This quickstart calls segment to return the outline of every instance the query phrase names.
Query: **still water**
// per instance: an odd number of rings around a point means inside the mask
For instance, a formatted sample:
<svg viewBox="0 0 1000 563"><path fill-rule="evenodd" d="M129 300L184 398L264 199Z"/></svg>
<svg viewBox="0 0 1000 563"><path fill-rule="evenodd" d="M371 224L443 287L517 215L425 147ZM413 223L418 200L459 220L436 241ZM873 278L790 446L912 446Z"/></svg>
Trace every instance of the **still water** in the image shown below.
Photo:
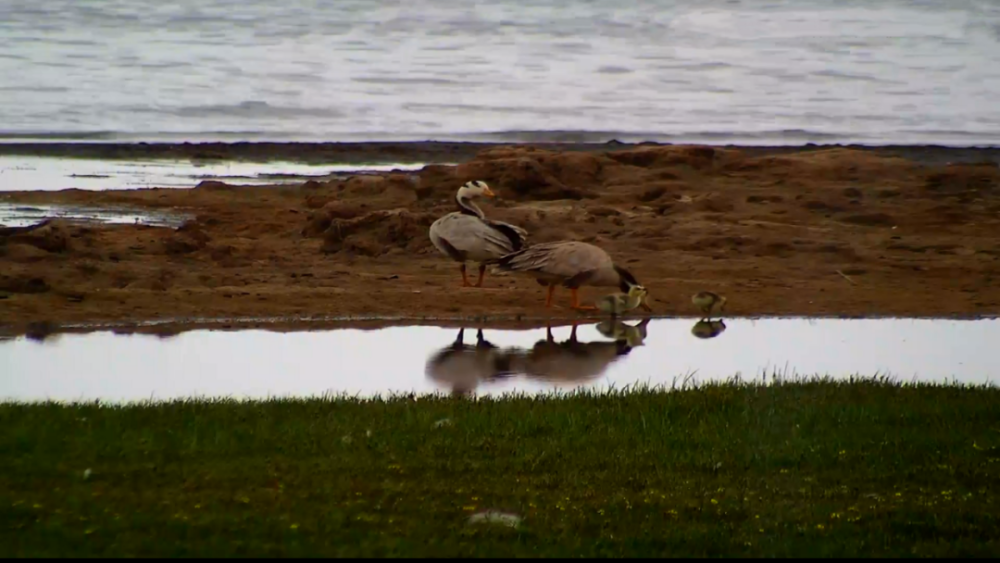
<svg viewBox="0 0 1000 563"><path fill-rule="evenodd" d="M17 204L0 202L0 227L23 227L37 224L47 219L60 219L111 224L139 224L163 227L178 227L191 216L186 214L166 212L157 210L122 207L109 207L49 204Z"/></svg>
<svg viewBox="0 0 1000 563"><path fill-rule="evenodd" d="M335 163L319 165L275 161L262 163L226 161L193 162L189 160L165 160L132 161L85 159L68 159L22 156L0 156L0 191L48 191L74 188L84 190L103 190L149 188L191 188L205 180L221 181L235 185L249 185L301 183L309 179L320 181L346 174L381 172L396 170L418 170L425 165L420 163L339 164Z"/></svg>
<svg viewBox="0 0 1000 563"><path fill-rule="evenodd" d="M340 394L366 396L408 393L502 394L508 392L538 393L556 390L620 388L634 384L666 385L727 379L738 374L747 380L778 373L786 377L824 375L835 377L889 375L904 381L955 381L974 384L991 383L1000 369L1000 354L994 346L1000 336L1000 320L871 319L867 320L774 318L717 320L669 319L614 324L607 322L578 325L574 344L571 326L553 327L551 343L544 327L530 330L483 330L484 344L477 348L477 327L462 329L463 346L455 346L460 329L420 326L396 327L373 330L342 329L298 332L193 330L166 338L147 334L117 335L111 332L54 335L42 341L21 337L0 341L0 400L101 400L109 402L204 397L256 398Z"/></svg>

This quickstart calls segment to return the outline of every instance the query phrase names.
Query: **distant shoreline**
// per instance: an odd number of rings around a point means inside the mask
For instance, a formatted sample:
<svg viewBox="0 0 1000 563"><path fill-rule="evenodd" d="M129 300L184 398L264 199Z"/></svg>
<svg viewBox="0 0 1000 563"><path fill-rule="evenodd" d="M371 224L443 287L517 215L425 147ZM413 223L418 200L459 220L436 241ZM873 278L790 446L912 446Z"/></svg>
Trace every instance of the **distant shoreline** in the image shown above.
<svg viewBox="0 0 1000 563"><path fill-rule="evenodd" d="M19 156L113 160L166 159L263 162L282 161L318 164L329 163L451 163L471 159L482 150L503 146L535 146L549 150L595 152L643 146L706 146L735 149L758 155L805 152L838 148L848 148L908 158L924 164L993 162L1000 165L1000 147L956 147L940 145L883 145L837 144L774 145L768 146L701 143L627 143L612 141L600 143L546 142L454 142L448 141L356 142L99 142L76 141L72 142L0 142L0 156Z"/></svg>

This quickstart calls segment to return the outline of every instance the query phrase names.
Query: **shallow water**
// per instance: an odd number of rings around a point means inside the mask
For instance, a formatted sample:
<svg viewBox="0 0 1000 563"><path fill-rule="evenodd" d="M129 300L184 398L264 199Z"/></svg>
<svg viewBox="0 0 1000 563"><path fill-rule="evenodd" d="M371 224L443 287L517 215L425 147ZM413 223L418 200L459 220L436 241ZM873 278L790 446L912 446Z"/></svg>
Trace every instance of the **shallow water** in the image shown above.
<svg viewBox="0 0 1000 563"><path fill-rule="evenodd" d="M0 191L42 191L74 188L86 190L106 190L163 187L168 188L190 188L205 180L216 180L236 185L298 183L311 179L322 180L344 174L398 170L418 170L425 165L418 163L370 164L336 164L314 165L279 161L262 163L225 161L217 162L195 163L187 160L116 161L81 159L67 159L21 156L0 156Z"/></svg>
<svg viewBox="0 0 1000 563"><path fill-rule="evenodd" d="M51 205L35 204L31 205L0 203L0 226L11 227L22 227L36 224L46 219L55 218L71 220L115 224L140 224L152 226L178 227L191 216L184 214L163 212L152 210L141 210L122 208L69 205Z"/></svg>
<svg viewBox="0 0 1000 563"><path fill-rule="evenodd" d="M796 144L816 142L983 144L1000 142L1000 105L994 101L1000 85L1000 3L992 0L651 0L626 7L619 1L500 0L457 5L453 0L283 0L179 0L168 3L151 0L7 0L0 3L0 76L10 77L0 85L0 137L75 138L94 140L316 140L535 139L642 140L753 144Z"/></svg>
<svg viewBox="0 0 1000 563"><path fill-rule="evenodd" d="M714 325L690 319L658 319L636 329L604 322L578 326L577 345L546 345L546 330L483 330L483 336L496 349L475 351L476 328L464 329L466 349L448 354L460 330L423 326L395 327L376 330L345 329L297 332L195 330L164 338L153 335L117 335L111 332L53 335L40 342L23 337L0 341L0 399L26 401L47 400L89 400L122 401L194 397L264 398L270 396L315 396L327 393L361 395L446 392L492 394L515 391L533 393L555 390L621 388L633 384L667 385L722 380L738 375L749 380L777 373L785 377L823 375L834 377L889 375L904 381L953 381L976 384L991 382L1000 370L1000 355L994 347L1000 334L1000 320L869 319L865 320L776 318L772 319L730 319ZM555 344L568 340L573 329L567 326L552 328Z"/></svg>

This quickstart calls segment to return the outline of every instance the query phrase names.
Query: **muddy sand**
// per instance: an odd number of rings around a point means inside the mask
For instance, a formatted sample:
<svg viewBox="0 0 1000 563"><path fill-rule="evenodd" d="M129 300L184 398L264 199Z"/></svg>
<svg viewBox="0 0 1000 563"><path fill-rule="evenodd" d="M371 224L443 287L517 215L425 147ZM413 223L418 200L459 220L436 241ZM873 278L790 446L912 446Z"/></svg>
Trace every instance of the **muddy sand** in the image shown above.
<svg viewBox="0 0 1000 563"><path fill-rule="evenodd" d="M194 217L179 228L52 221L34 230L0 229L0 323L7 334L71 323L128 323L169 318L181 326L195 318L384 316L452 320L480 317L534 323L550 315L562 321L582 316L568 309L569 291L557 290L555 311L544 309L545 290L527 276L487 274L484 288L462 288L458 266L436 251L426 233L432 221L453 209L454 190L467 180L486 180L500 197L479 203L488 216L520 225L530 232L530 243L577 239L600 245L650 289L655 315L697 316L689 296L702 289L727 295L727 315L908 316L988 316L1000 313L1000 197L999 151L929 147L873 149L854 147L759 148L604 144L572 146L476 145L469 143L398 143L382 150L345 144L339 157L335 145L277 145L270 158L289 160L295 146L304 160L342 162L359 150L367 161L459 161L457 167L433 163L416 172L395 172L277 186L239 186L206 181L193 188L1 193L0 202L130 207L180 212ZM219 158L263 158L265 144L171 146L175 158L215 151ZM57 145L46 154L122 156L121 149L78 144L76 148ZM132 145L127 157L155 157L161 149ZM586 287L581 294L588 303L612 290ZM21 146L1 152L24 154Z"/></svg>

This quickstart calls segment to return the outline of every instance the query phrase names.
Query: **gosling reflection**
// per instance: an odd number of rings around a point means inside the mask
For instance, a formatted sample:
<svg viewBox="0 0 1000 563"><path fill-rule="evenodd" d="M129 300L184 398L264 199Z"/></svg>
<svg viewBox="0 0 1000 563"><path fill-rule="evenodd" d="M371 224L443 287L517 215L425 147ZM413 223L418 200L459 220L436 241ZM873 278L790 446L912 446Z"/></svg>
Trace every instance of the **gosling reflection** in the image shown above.
<svg viewBox="0 0 1000 563"><path fill-rule="evenodd" d="M707 339L716 337L726 330L726 326L723 320L721 319L714 321L703 319L694 324L691 330L691 334L701 339Z"/></svg>
<svg viewBox="0 0 1000 563"><path fill-rule="evenodd" d="M425 375L441 386L450 387L452 396L469 396L483 381L491 381L512 375L510 354L499 348L485 339L481 328L477 330L477 341L475 345L465 345L464 340L464 327L458 333L456 340L450 345L436 352L429 358L425 367Z"/></svg>
<svg viewBox="0 0 1000 563"><path fill-rule="evenodd" d="M651 319L647 318L636 325L630 325L620 321L605 321L597 324L596 328L603 336L616 340L625 340L632 347L644 345L644 341L647 336L647 326Z"/></svg>
<svg viewBox="0 0 1000 563"><path fill-rule="evenodd" d="M35 322L29 322L26 328L25 335L27 339L41 343L52 344L60 341L64 333L58 332L58 327L55 323L48 321L37 321Z"/></svg>
<svg viewBox="0 0 1000 563"><path fill-rule="evenodd" d="M645 319L637 325L633 326L617 320L603 321L596 326L601 335L614 339L610 341L579 342L577 335L577 325L573 323L569 339L562 342L556 342L552 334L551 327L546 327L546 338L535 343L534 347L517 357L515 364L527 377L558 382L584 382L595 379L605 372L609 366L623 356L629 354L634 347L642 346L647 334L647 326L651 319Z"/></svg>

